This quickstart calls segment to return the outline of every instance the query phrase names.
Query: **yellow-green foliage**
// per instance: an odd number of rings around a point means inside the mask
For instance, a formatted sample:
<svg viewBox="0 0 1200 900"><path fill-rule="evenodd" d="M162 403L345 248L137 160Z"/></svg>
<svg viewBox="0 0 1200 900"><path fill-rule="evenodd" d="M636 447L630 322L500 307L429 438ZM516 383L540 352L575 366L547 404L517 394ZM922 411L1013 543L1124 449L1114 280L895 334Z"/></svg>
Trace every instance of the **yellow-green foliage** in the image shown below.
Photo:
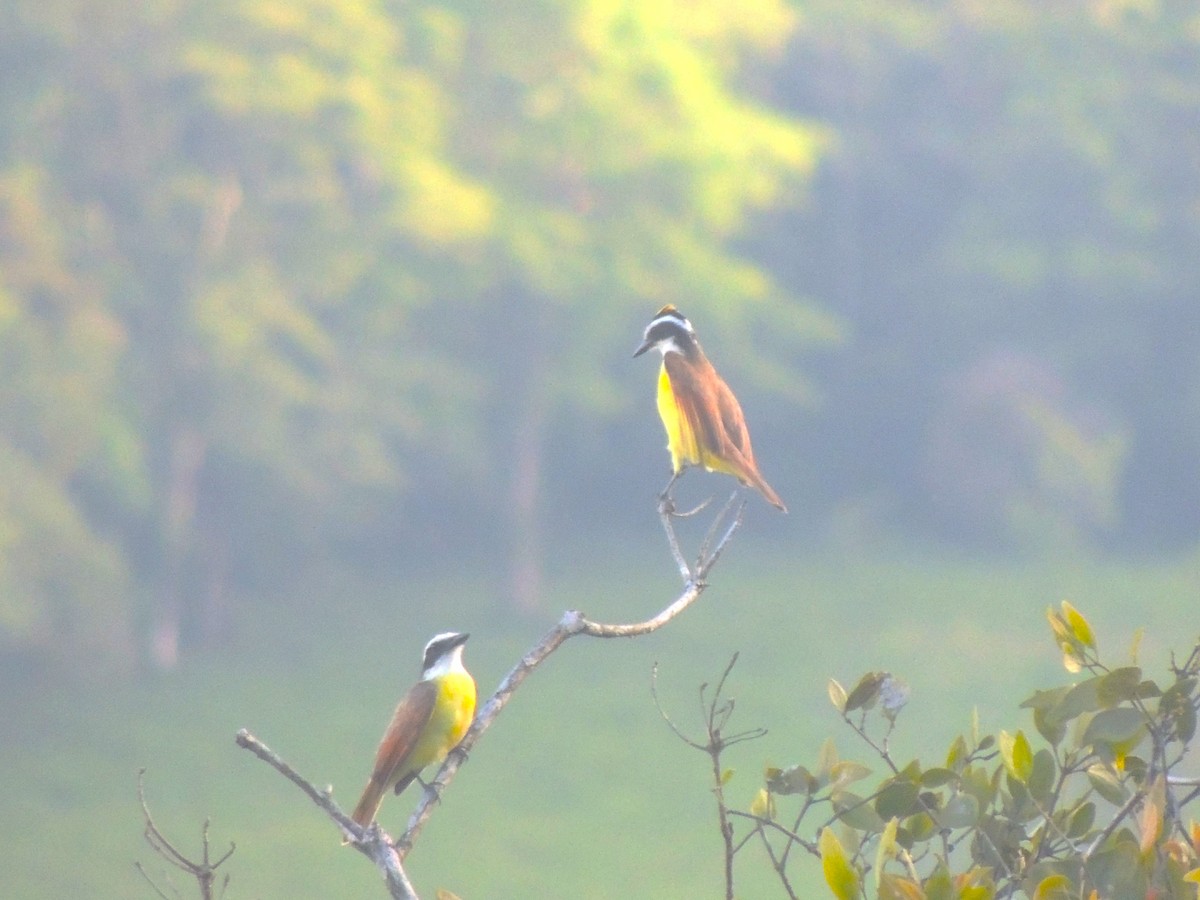
<svg viewBox="0 0 1200 900"><path fill-rule="evenodd" d="M831 764L836 752L827 748L814 771L801 766L767 769L763 792L749 811L755 829L780 846L795 840L820 860L828 887L838 899L875 896L884 900L988 900L999 895L1039 899L1156 897L1192 900L1200 870L1200 831L1184 824L1197 793L1185 767L1186 752L1196 732L1200 643L1183 660L1171 659L1163 679L1148 679L1135 658L1116 668L1102 661L1091 623L1066 601L1047 616L1069 672L1087 676L1072 684L1035 691L1021 706L1031 711L1037 744L1022 730L981 736L976 721L969 732L953 737L944 762L897 764L889 750L899 708L887 702L897 680L886 673L868 672L850 692L831 681L830 697L843 719L870 749L885 777L867 790L848 791L849 782L866 779L869 769L855 762L853 779L841 776L847 761ZM827 817L814 844L803 839L806 822ZM795 815L789 831L772 830L771 823ZM801 805L795 814L788 811L789 796Z"/></svg>

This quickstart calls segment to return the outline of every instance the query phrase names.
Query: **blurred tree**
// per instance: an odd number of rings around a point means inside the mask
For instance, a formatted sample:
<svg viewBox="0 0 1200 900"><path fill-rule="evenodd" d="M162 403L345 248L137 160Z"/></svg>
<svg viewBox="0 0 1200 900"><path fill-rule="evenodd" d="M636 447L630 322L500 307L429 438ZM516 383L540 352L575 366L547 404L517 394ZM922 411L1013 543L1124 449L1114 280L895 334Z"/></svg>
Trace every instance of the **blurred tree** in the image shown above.
<svg viewBox="0 0 1200 900"><path fill-rule="evenodd" d="M537 594L539 501L547 445L567 409L590 415L618 407L602 360L624 356L649 313L666 301L704 308L740 345L741 363L774 389L796 392L804 387L784 354L800 340L833 330L828 321L792 301L730 244L752 210L793 199L814 162L816 134L746 98L744 61L776 49L791 17L777 0L734 10L719 5L547 3L513 10L481 4L400 6L383 0L224 0L202 5L166 0L129 7L94 0L20 1L5 9L0 54L14 72L0 96L8 116L0 135L0 171L41 213L31 220L14 200L4 224L44 253L45 278L58 277L71 317L91 313L104 327L79 332L79 365L97 368L78 410L78 450L60 470L29 456L46 489L19 502L47 507L41 519L121 586L135 585L155 661L170 666L184 634L210 640L227 628L231 573L319 547L333 523L360 528L396 500L413 471L434 482L465 464L474 507L495 503L513 543L515 595L528 604ZM47 350L14 375L13 401L54 409L67 367ZM31 287L11 277L13 340L35 340ZM0 257L6 268L27 251L6 243ZM34 416L24 426L40 436L52 424ZM15 495L5 500L9 518L25 517ZM771 329L765 353L749 336Z"/></svg>
<svg viewBox="0 0 1200 900"><path fill-rule="evenodd" d="M119 328L107 312L92 280L72 273L71 249L62 224L55 217L48 184L36 168L18 165L0 172L0 403L0 575L0 646L31 649L64 663L80 658L125 668L133 661L128 578L119 548L107 534L91 525L74 492L75 484L108 461L119 471L118 448L134 439L111 410L110 400L122 341Z"/></svg>
<svg viewBox="0 0 1200 900"><path fill-rule="evenodd" d="M961 540L983 537L982 546L996 547L1000 541L1030 553L1057 558L1086 548L1115 525L1116 495L1128 441L1122 432L1068 395L1062 381L1036 359L1014 353L994 353L955 378L944 392L944 401L931 421L923 477L934 510L945 519L947 531L958 531Z"/></svg>
<svg viewBox="0 0 1200 900"><path fill-rule="evenodd" d="M442 56L440 77L461 103L449 143L462 168L488 184L496 214L479 262L483 275L469 324L460 306L447 306L442 328L481 362L489 376L491 455L504 487L495 495L512 549L511 598L529 607L538 599L542 546L539 530L547 451L575 415L585 420L623 407L606 370L610 360L624 360L657 307L671 301L724 332L724 342L736 346L734 359L769 387L794 396L805 389L791 356L798 344L831 336L832 322L788 296L732 243L755 209L795 202L816 160L819 132L768 109L747 76L747 62L776 53L792 19L778 0L745 4L544 2L513 8L465 1L431 15L449 52ZM571 469L581 478L591 461L582 459Z"/></svg>
<svg viewBox="0 0 1200 900"><path fill-rule="evenodd" d="M789 110L828 123L838 134L814 187L812 206L776 222L769 265L786 283L803 282L822 303L846 317L856 348L816 370L833 402L807 453L830 475L826 503L838 503L837 490L887 491L898 522L930 527L930 507L919 472L943 383L1004 347L1046 360L1087 403L1103 408L1132 435L1116 536L1155 542L1200 532L1200 499L1194 475L1197 380L1194 364L1200 327L1190 288L1197 280L1196 246L1200 153L1194 123L1199 112L1196 11L1187 4L1079 2L1039 4L1016 0L984 4L957 1L847 4L810 0L803 3L780 89Z"/></svg>
<svg viewBox="0 0 1200 900"><path fill-rule="evenodd" d="M78 0L48 8L22 2L16 19L45 43L38 103L22 102L21 140L9 146L11 164L31 166L55 186L46 220L71 222L59 271L88 273L67 289L103 309L121 348L114 386L89 413L111 417L123 442L109 461L97 461L76 488L94 514L86 520L114 527L152 605L154 659L168 666L177 657L181 623L190 616L200 637L223 628L228 566L236 526L274 486L348 516L370 488L399 482L405 447L432 441L472 384L410 336L412 310L429 291L418 265L445 236L479 232L490 214L482 192L455 176L437 157L439 99L434 85L402 64L402 29L378 3L160 3L131 7ZM62 363L42 358L48 374Z"/></svg>

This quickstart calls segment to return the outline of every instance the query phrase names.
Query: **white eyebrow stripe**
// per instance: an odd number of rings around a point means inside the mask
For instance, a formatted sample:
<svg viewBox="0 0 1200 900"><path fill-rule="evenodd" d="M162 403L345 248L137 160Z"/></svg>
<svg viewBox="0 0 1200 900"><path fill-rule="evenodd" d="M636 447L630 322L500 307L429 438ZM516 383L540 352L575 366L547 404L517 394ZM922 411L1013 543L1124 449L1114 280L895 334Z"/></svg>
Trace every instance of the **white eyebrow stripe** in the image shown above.
<svg viewBox="0 0 1200 900"><path fill-rule="evenodd" d="M657 317L648 324L646 331L647 333L657 325L669 322L689 333L694 333L694 328L687 318L678 313L668 313Z"/></svg>

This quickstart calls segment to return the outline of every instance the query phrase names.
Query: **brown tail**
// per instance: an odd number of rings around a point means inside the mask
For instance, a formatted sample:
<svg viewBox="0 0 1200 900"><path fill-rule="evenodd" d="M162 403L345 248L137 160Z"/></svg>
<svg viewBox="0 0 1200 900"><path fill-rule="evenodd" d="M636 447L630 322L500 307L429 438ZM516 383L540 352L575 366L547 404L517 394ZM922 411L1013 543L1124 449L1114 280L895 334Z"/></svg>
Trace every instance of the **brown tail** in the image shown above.
<svg viewBox="0 0 1200 900"><path fill-rule="evenodd" d="M351 816L352 820L364 829L368 827L374 819L387 788L385 781L372 778L367 785Z"/></svg>
<svg viewBox="0 0 1200 900"><path fill-rule="evenodd" d="M787 513L787 508L777 494L763 478L756 472L749 472L747 480L748 484L758 490L767 501L782 512Z"/></svg>
<svg viewBox="0 0 1200 900"><path fill-rule="evenodd" d="M742 484L756 489L772 505L786 514L787 509L783 502L758 471L756 462L750 449L748 436L743 435L743 441L745 445L745 450L728 440L722 449L725 465L719 469L735 476Z"/></svg>

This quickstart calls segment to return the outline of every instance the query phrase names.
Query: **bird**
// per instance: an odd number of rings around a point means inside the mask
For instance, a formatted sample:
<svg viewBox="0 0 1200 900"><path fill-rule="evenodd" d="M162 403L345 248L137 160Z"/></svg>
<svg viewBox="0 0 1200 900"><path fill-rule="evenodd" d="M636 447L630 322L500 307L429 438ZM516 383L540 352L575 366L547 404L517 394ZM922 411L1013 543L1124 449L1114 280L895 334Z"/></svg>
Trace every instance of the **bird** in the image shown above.
<svg viewBox="0 0 1200 900"><path fill-rule="evenodd" d="M786 506L760 473L756 464L743 412L734 394L704 354L691 322L672 305L668 304L658 311L645 329L642 342L633 354L635 358L652 349L660 350L662 357L657 394L657 407L666 432L673 473L661 496L665 497L687 466L702 466L707 470L730 474L744 485L754 488L771 504L785 513Z"/></svg>
<svg viewBox="0 0 1200 900"><path fill-rule="evenodd" d="M432 637L424 648L421 678L399 703L379 746L371 776L351 816L352 820L365 830L374 820L386 792L391 788L398 796L426 766L439 762L461 741L473 718L476 704L476 683L463 664L463 652L468 633L444 632Z"/></svg>

